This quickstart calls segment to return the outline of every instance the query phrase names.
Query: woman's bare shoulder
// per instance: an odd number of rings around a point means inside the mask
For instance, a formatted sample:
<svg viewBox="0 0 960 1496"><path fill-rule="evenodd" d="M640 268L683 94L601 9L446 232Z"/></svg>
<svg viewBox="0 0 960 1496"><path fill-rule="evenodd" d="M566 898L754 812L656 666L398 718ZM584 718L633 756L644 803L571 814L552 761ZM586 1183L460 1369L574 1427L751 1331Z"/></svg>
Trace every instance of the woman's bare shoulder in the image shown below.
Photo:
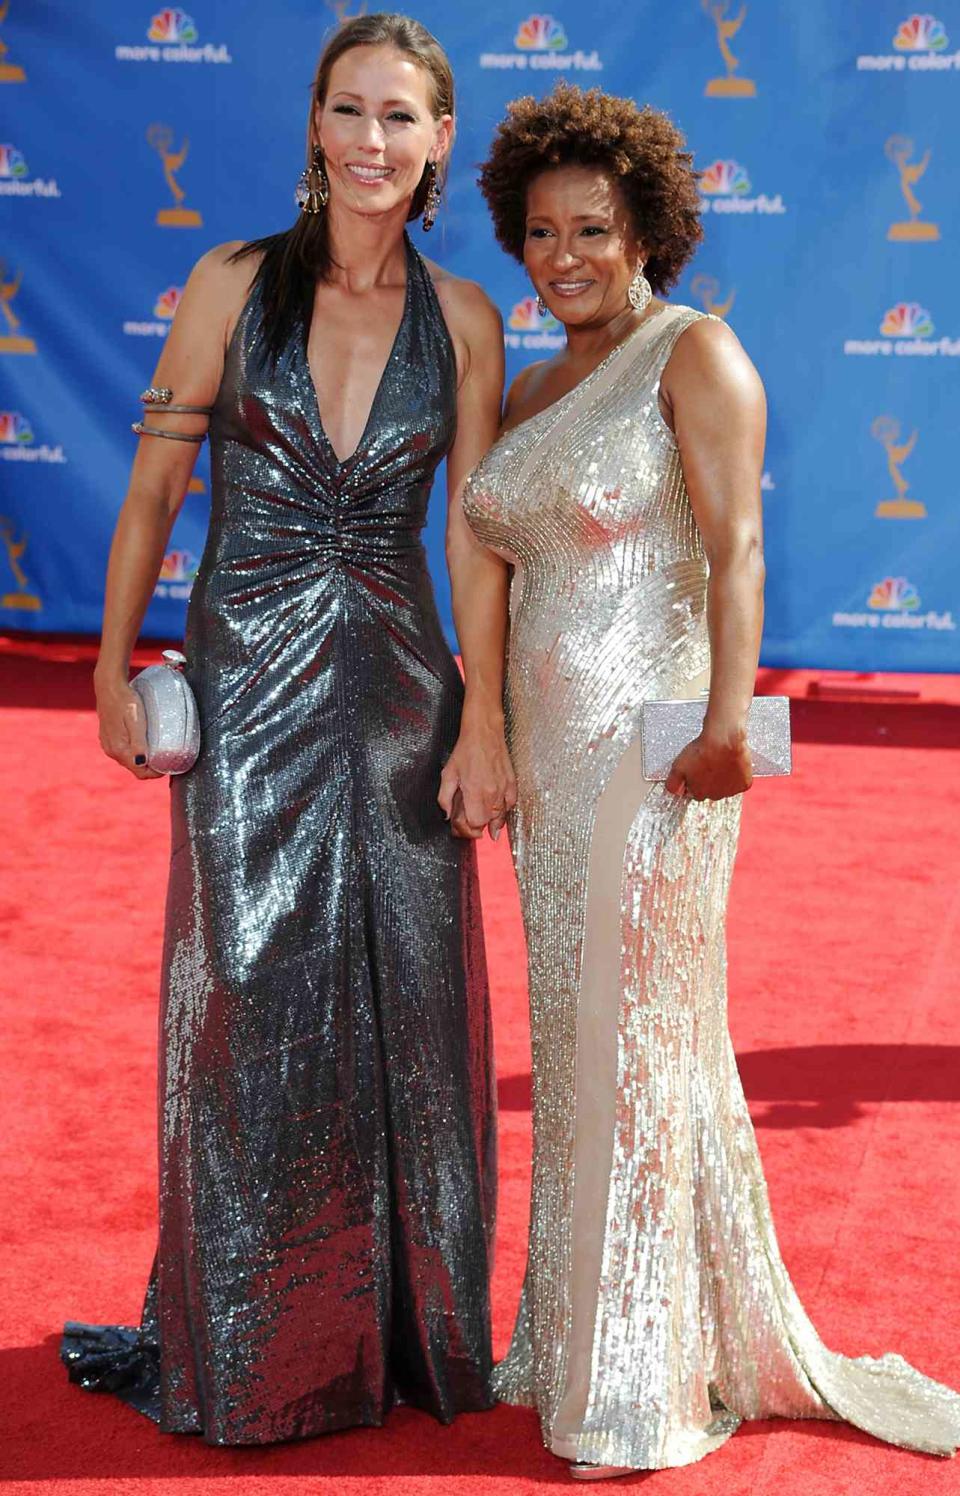
<svg viewBox="0 0 960 1496"><path fill-rule="evenodd" d="M199 378L208 385L219 380L225 350L247 299L260 259L252 255L239 261L232 258L245 242L240 240L218 245L208 251L195 263L183 290L158 368L162 372L175 372L178 385L186 379ZM172 384L173 378L167 378L165 383Z"/></svg>
<svg viewBox="0 0 960 1496"><path fill-rule="evenodd" d="M663 372L662 385L665 391L679 391L685 384L718 388L740 386L762 388L757 371L733 330L718 317L696 317L681 333L670 354Z"/></svg>
<svg viewBox="0 0 960 1496"><path fill-rule="evenodd" d="M502 319L494 303L479 283L456 275L431 260L424 261L432 280L445 317L452 332L458 333L471 341L478 337L502 337Z"/></svg>
<svg viewBox="0 0 960 1496"><path fill-rule="evenodd" d="M216 297L229 299L238 294L246 295L263 259L263 253L255 252L236 259L239 251L243 250L247 241L236 240L218 244L201 256L192 269L189 282L192 286Z"/></svg>
<svg viewBox="0 0 960 1496"><path fill-rule="evenodd" d="M203 336L213 326L226 343L246 302L263 257L261 253L255 252L237 259L237 251L242 250L247 241L236 240L220 244L205 253L195 264L189 276L177 314L177 321L181 335L186 328L195 329L197 336Z"/></svg>
<svg viewBox="0 0 960 1496"><path fill-rule="evenodd" d="M671 361L676 360L676 366L712 365L737 357L747 358L742 345L731 327L719 317L708 315L695 315L682 330L671 354Z"/></svg>

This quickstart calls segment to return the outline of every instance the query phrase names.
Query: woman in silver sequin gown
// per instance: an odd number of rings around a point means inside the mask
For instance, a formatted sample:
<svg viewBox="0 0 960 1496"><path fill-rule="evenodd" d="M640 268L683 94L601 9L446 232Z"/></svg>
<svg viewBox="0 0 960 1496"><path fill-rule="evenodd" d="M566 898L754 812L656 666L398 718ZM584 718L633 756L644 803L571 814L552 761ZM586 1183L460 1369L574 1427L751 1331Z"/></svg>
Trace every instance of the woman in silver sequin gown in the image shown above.
<svg viewBox="0 0 960 1496"><path fill-rule="evenodd" d="M340 28L317 73L315 127L323 148L325 214L237 259L235 244L210 253L193 274L155 379L182 407L211 405L212 505L209 538L190 603L185 647L203 733L196 768L173 783L173 843L166 925L161 1023L159 1248L140 1330L68 1324L62 1353L74 1381L114 1391L172 1432L199 1432L212 1444L260 1444L381 1421L394 1400L415 1404L443 1420L492 1405L488 1279L495 1196L495 1127L491 1037L474 845L452 835L437 802L442 765L455 781L455 819L484 823L509 799L483 734L477 706L468 732L463 684L439 623L420 537L433 477L445 454L453 486L493 439L503 383L499 318L477 289L429 267L406 238L403 224L429 201L430 165L450 143L452 102L447 61L423 28L373 17ZM150 410L112 561L98 686L104 745L140 778L138 723L129 728L126 663L190 469L200 415ZM499 697L505 567L490 565L453 505L449 542L455 595L490 639L464 632L466 679L491 669ZM324 233L337 271L317 281L309 327L296 317L271 359L269 299L286 245L315 246Z"/></svg>
<svg viewBox="0 0 960 1496"><path fill-rule="evenodd" d="M502 1399L538 1408L544 1441L582 1480L690 1463L720 1445L745 1417L842 1418L892 1443L946 1455L960 1442L960 1397L891 1356L850 1360L825 1349L796 1296L777 1247L764 1178L726 1024L724 921L744 787L750 786L741 727L753 686L760 623L759 500L763 428L760 382L725 326L688 308L649 301L637 262L658 287L670 283L699 238L694 177L673 126L627 102L560 87L549 100L512 105L481 178L501 243L525 263L538 293L566 327L569 346L552 361L524 371L511 389L503 435L469 480L464 506L477 535L514 565L507 688L508 734L520 791L511 833L528 945L533 1061L534 1162L528 1267L511 1347L495 1378ZM667 786L643 780L638 721L644 700L696 697L711 681L704 735L678 758Z"/></svg>

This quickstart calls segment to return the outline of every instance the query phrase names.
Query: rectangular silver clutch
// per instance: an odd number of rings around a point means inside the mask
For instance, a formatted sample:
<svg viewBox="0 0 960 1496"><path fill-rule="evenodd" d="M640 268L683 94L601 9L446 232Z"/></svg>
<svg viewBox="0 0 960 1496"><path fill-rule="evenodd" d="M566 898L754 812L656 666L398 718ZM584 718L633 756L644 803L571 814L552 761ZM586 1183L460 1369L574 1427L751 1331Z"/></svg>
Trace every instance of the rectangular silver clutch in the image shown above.
<svg viewBox="0 0 960 1496"><path fill-rule="evenodd" d="M665 781L676 757L701 731L708 700L705 696L687 700L646 701L641 707L642 760L644 779L656 782ZM747 736L755 777L771 777L789 775L792 769L789 698L784 696L753 697L747 720Z"/></svg>
<svg viewBox="0 0 960 1496"><path fill-rule="evenodd" d="M181 671L186 659L179 651L165 650L163 654L164 664L149 666L134 677L129 683L140 699L145 715L148 766L158 772L177 775L187 772L195 763L200 747L199 715L195 696Z"/></svg>

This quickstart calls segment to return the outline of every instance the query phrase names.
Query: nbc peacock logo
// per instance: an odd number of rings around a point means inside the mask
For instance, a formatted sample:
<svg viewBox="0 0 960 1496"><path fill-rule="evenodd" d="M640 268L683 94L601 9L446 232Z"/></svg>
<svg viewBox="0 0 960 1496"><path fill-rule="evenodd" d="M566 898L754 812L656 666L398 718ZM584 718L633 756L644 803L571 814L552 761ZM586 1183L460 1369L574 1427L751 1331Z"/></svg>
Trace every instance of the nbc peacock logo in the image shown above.
<svg viewBox="0 0 960 1496"><path fill-rule="evenodd" d="M914 13L901 22L893 39L893 47L900 52L942 52L948 47L948 38L943 24L934 16L928 13L920 14Z"/></svg>
<svg viewBox="0 0 960 1496"><path fill-rule="evenodd" d="M479 60L480 68L517 71L544 70L567 72L600 72L603 65L597 50L569 49L568 35L562 22L550 13L532 13L519 21L513 37L513 50L500 52L491 51L482 53Z"/></svg>
<svg viewBox="0 0 960 1496"><path fill-rule="evenodd" d="M0 411L0 458L7 461L64 465L67 460L60 445L52 446L45 442L37 444L31 422L19 410Z"/></svg>
<svg viewBox="0 0 960 1496"><path fill-rule="evenodd" d="M887 310L881 323L880 329L881 335L893 338L928 337L934 332L934 324L928 311L917 302L900 302Z"/></svg>
<svg viewBox="0 0 960 1496"><path fill-rule="evenodd" d="M163 43L191 43L198 40L198 32L192 18L184 10L177 8L165 8L153 16L147 34L149 41Z"/></svg>
<svg viewBox="0 0 960 1496"><path fill-rule="evenodd" d="M866 600L866 608L859 611L839 611L832 614L833 627L848 629L899 630L909 632L953 632L957 629L951 611L921 610L921 598L917 587L904 575L884 577L874 584Z"/></svg>
<svg viewBox="0 0 960 1496"><path fill-rule="evenodd" d="M6 196L44 198L58 198L62 195L55 179L31 178L29 166L23 153L13 143L2 143L0 147L0 195Z"/></svg>
<svg viewBox="0 0 960 1496"><path fill-rule="evenodd" d="M196 557L188 549L173 549L164 556L160 570L159 579L165 582L179 582L192 581L196 575L199 563Z"/></svg>
<svg viewBox="0 0 960 1496"><path fill-rule="evenodd" d="M533 14L519 24L513 44L520 49L530 51L559 51L567 48L568 42L562 25L549 14Z"/></svg>
<svg viewBox="0 0 960 1496"><path fill-rule="evenodd" d="M176 286L169 286L157 299L154 308L154 315L159 318L167 320L172 320L176 313L183 295L183 288Z"/></svg>
<svg viewBox="0 0 960 1496"><path fill-rule="evenodd" d="M770 195L763 193L753 195L751 181L746 168L736 160L728 158L717 158L701 173L699 185L701 196L701 208L703 212L767 215L782 214L787 211L781 194Z"/></svg>
<svg viewBox="0 0 960 1496"><path fill-rule="evenodd" d="M960 52L948 52L949 40L944 24L932 13L912 13L899 23L890 43L892 50L888 52L861 54L856 57L857 71L884 72L925 72L960 71Z"/></svg>
<svg viewBox="0 0 960 1496"><path fill-rule="evenodd" d="M515 303L507 319L507 329L504 334L504 344L507 349L542 350L555 350L564 347L565 338L561 331L559 322L549 313L544 317L540 317L535 297L527 296Z"/></svg>
<svg viewBox="0 0 960 1496"><path fill-rule="evenodd" d="M116 61L138 63L229 64L233 60L226 43L200 42L199 28L192 16L180 7L167 7L153 14L145 31L146 41L114 45L114 57Z"/></svg>
<svg viewBox="0 0 960 1496"><path fill-rule="evenodd" d="M155 297L153 308L153 318L146 320L124 320L123 331L126 336L166 338L183 295L183 287L176 285L169 285Z"/></svg>
<svg viewBox="0 0 960 1496"><path fill-rule="evenodd" d="M26 445L34 442L34 434L29 423L19 411L0 411L0 444Z"/></svg>
<svg viewBox="0 0 960 1496"><path fill-rule="evenodd" d="M514 305L508 320L509 327L518 331L526 332L555 330L559 325L556 319L548 313L543 319L539 314L536 300L532 297L526 297Z"/></svg>
<svg viewBox="0 0 960 1496"><path fill-rule="evenodd" d="M920 607L920 597L913 584L904 577L886 577L874 585L868 599L868 607L877 611L913 611Z"/></svg>
<svg viewBox="0 0 960 1496"><path fill-rule="evenodd" d="M193 583L199 568L199 560L192 552L185 548L173 548L164 555L155 589L155 596L160 599L184 600L189 598Z"/></svg>
<svg viewBox="0 0 960 1496"><path fill-rule="evenodd" d="M0 178L8 180L13 179L22 179L28 176L29 172L28 165L21 151L11 143L0 144Z"/></svg>
<svg viewBox="0 0 960 1496"><path fill-rule="evenodd" d="M932 314L920 302L903 300L887 308L879 324L879 336L844 339L843 351L846 356L877 356L918 357L927 359L960 357L960 337L941 336L936 339L932 336L935 330Z"/></svg>
<svg viewBox="0 0 960 1496"><path fill-rule="evenodd" d="M746 195L750 189L750 181L746 170L737 161L730 159L718 159L704 171L700 181L700 192L710 195Z"/></svg>

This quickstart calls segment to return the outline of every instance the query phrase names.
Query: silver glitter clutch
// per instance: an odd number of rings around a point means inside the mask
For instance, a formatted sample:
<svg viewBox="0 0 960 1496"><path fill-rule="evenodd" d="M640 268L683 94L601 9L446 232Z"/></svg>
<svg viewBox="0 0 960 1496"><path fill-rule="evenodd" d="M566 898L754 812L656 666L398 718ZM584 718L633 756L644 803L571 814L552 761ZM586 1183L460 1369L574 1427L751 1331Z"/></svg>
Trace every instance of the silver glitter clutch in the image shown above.
<svg viewBox="0 0 960 1496"><path fill-rule="evenodd" d="M665 781L676 757L701 731L707 705L706 696L687 700L652 701L643 703L641 709L642 756L644 778L650 781ZM783 696L753 697L747 720L747 737L755 777L770 777L790 775L792 767L789 698Z"/></svg>
<svg viewBox="0 0 960 1496"><path fill-rule="evenodd" d="M149 767L161 773L180 774L187 772L195 763L200 747L199 716L195 696L181 671L187 659L176 650L164 650L163 657L165 663L147 667L131 680L130 685L140 698L146 718L147 762Z"/></svg>

